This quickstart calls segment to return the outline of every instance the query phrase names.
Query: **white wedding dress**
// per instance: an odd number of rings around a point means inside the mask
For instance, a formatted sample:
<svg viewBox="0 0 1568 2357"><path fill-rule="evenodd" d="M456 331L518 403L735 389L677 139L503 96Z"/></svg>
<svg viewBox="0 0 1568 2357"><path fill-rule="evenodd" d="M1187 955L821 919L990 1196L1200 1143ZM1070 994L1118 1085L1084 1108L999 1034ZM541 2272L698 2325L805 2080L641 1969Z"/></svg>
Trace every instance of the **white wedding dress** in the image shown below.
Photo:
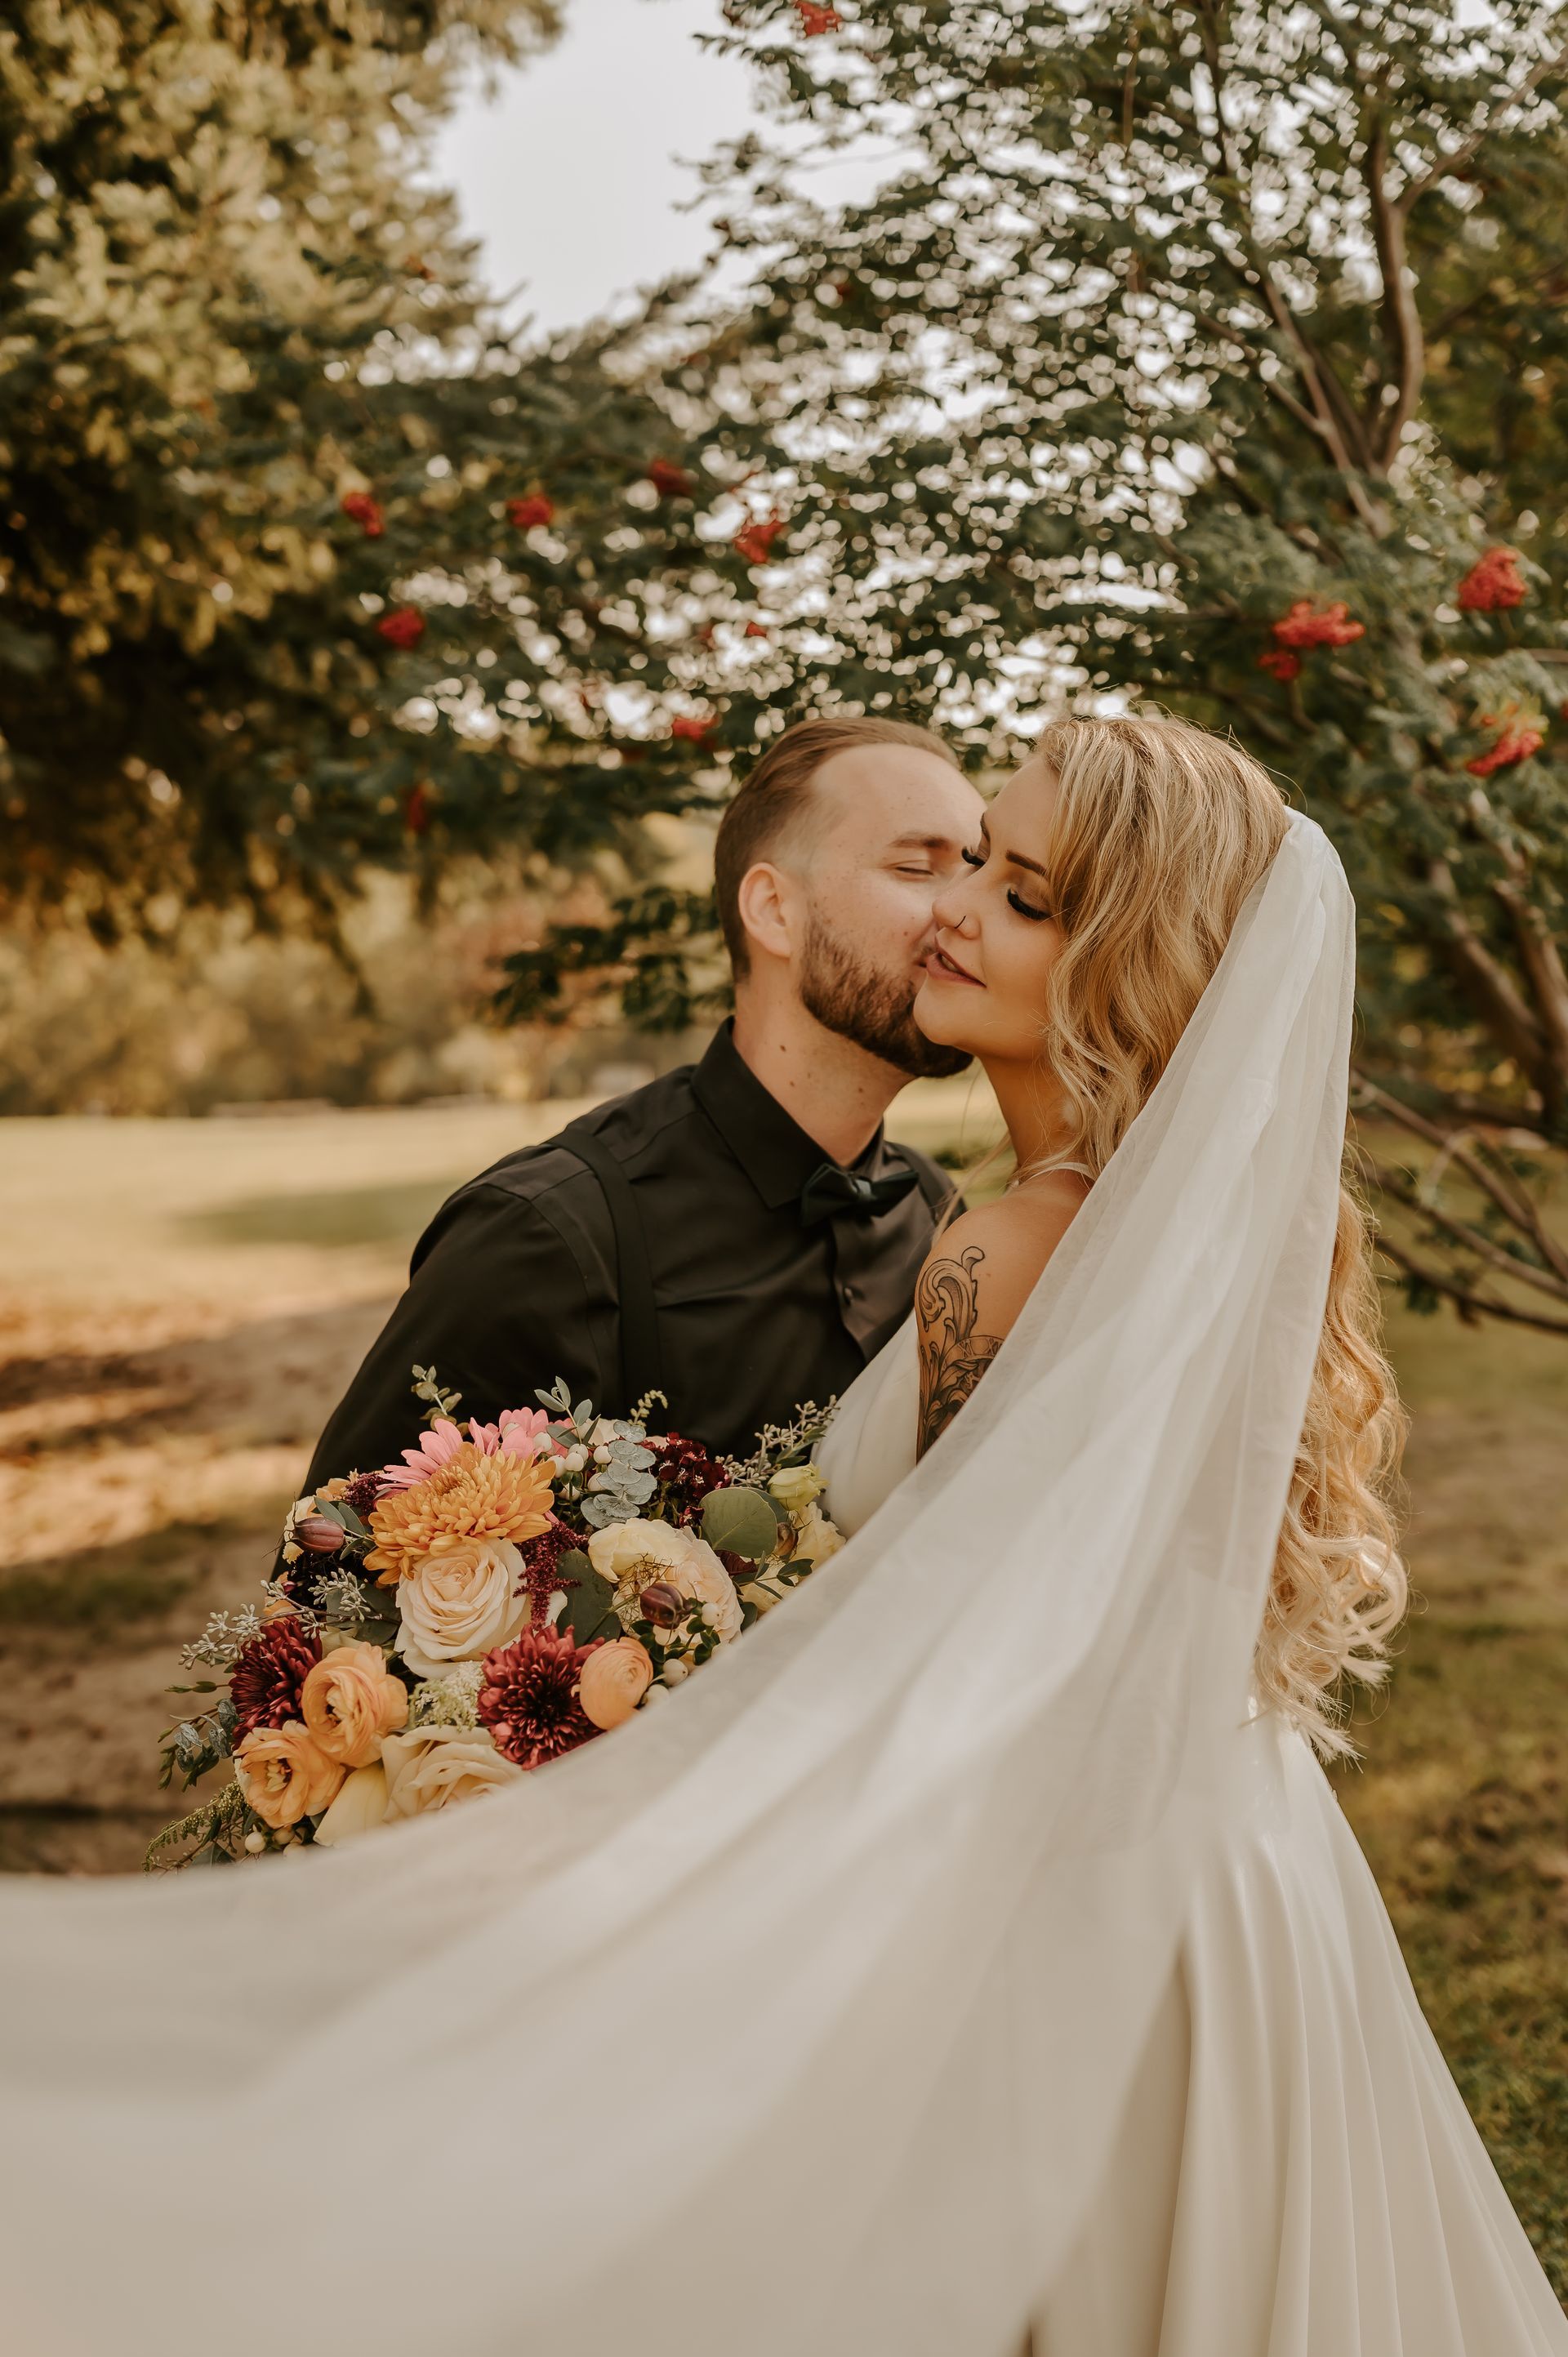
<svg viewBox="0 0 1568 2357"><path fill-rule="evenodd" d="M831 1565L655 1709L495 1795L335 1849L139 1883L0 1879L0 2295L10 2342L31 2357L154 2357L210 2343L230 2357L1015 2357L1029 2326L1056 2357L1568 2357L1568 2332L1423 2027L1368 1874L1307 1753L1248 1710L1250 1665L1322 1321L1343 1146L1353 985L1353 909L1332 846L1300 818L1245 911L1164 1079L1090 1193L975 1394L908 1478L913 1405L907 1338L853 1394L833 1444L833 1509L862 1526Z"/></svg>
<svg viewBox="0 0 1568 2357"><path fill-rule="evenodd" d="M1326 1778L1304 1738L1271 1712L1255 1713L1232 1738L1243 1802L1190 1889L1177 1955L1145 2042L1103 2178L1083 2228L1034 2319L1035 2357L1520 2357L1568 2349L1568 2329L1421 2012L1380 1897ZM850 1388L816 1456L840 1527L858 1532L914 1469L919 1378L912 1318Z"/></svg>

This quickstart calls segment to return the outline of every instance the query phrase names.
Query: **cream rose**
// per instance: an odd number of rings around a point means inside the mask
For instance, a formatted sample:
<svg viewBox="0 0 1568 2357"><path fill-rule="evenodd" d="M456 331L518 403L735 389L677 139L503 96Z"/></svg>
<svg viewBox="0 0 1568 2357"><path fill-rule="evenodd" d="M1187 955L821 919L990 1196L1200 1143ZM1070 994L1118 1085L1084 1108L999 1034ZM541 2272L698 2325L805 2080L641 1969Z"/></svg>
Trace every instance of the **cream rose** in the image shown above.
<svg viewBox="0 0 1568 2357"><path fill-rule="evenodd" d="M639 1640L627 1636L598 1645L583 1664L578 1682L578 1699L585 1715L596 1727L605 1730L621 1724L635 1712L652 1681L652 1659Z"/></svg>
<svg viewBox="0 0 1568 2357"><path fill-rule="evenodd" d="M800 1520L793 1560L810 1562L815 1569L843 1548L845 1543L843 1535L813 1502Z"/></svg>
<svg viewBox="0 0 1568 2357"><path fill-rule="evenodd" d="M382 1738L405 1725L408 1710L408 1691L402 1682L388 1672L382 1649L371 1643L356 1641L337 1647L308 1671L301 1690L300 1705L305 1723L322 1751L351 1769L361 1770L379 1758Z"/></svg>
<svg viewBox="0 0 1568 2357"><path fill-rule="evenodd" d="M624 1620L637 1616L637 1600L644 1585L664 1581L702 1611L721 1642L738 1635L744 1623L735 1586L717 1554L692 1531L659 1522L632 1521L596 1531L587 1544L595 1569L617 1586L616 1609Z"/></svg>
<svg viewBox="0 0 1568 2357"><path fill-rule="evenodd" d="M609 1524L594 1532L587 1540L587 1551L594 1568L602 1577L619 1587L636 1575L639 1587L670 1573L683 1556L688 1534L667 1522L634 1520Z"/></svg>
<svg viewBox="0 0 1568 2357"><path fill-rule="evenodd" d="M529 1598L518 1592L525 1568L517 1546L505 1539L462 1538L425 1556L411 1575L400 1582L397 1592L401 1623L394 1648L419 1677L436 1675L451 1663L477 1659L514 1638L528 1616Z"/></svg>
<svg viewBox="0 0 1568 2357"><path fill-rule="evenodd" d="M336 1797L316 1826L317 1843L336 1846L385 1823L387 1813L387 1779L383 1768L378 1762L356 1768L349 1774Z"/></svg>
<svg viewBox="0 0 1568 2357"><path fill-rule="evenodd" d="M279 1727L252 1729L235 1749L236 1778L248 1804L265 1824L275 1830L295 1825L305 1815L315 1815L328 1807L344 1781L345 1769L321 1750L304 1724L293 1720Z"/></svg>
<svg viewBox="0 0 1568 2357"><path fill-rule="evenodd" d="M792 1514L803 1511L822 1493L826 1486L823 1477L814 1464L808 1463L781 1469L773 1475L768 1483L769 1493L786 1512Z"/></svg>
<svg viewBox="0 0 1568 2357"><path fill-rule="evenodd" d="M441 1727L422 1727L384 1738L381 1763L387 1778L387 1821L447 1806L520 1780L525 1771L498 1752L487 1730Z"/></svg>

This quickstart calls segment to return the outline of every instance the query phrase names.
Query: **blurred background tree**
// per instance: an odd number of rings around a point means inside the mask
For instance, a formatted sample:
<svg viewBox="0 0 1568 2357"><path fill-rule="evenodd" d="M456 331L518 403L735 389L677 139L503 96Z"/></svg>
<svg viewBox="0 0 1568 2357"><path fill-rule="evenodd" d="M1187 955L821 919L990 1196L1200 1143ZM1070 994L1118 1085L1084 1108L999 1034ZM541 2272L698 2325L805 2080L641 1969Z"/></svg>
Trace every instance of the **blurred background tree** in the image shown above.
<svg viewBox="0 0 1568 2357"><path fill-rule="evenodd" d="M1361 1083L1367 1171L1392 1207L1384 1242L1422 1303L1442 1296L1568 1332L1568 1256L1540 1209L1568 1122L1568 799L1552 729L1568 677L1564 522L1568 11L1509 0L1462 24L1446 5L1172 5L806 6L794 0L738 0L725 11L789 133L779 150L748 136L714 167L732 184L728 242L757 260L756 304L716 328L710 353L720 471L755 467L749 495L769 503L769 648L746 688L714 676L724 740L746 748L783 712L837 702L933 719L982 763L1017 759L1042 716L1143 701L1229 730L1279 774L1337 843L1361 905ZM829 214L801 198L801 163L857 142L895 160L872 200ZM631 935L646 909L655 971L670 960L668 911L645 899L619 910L603 945L643 988ZM550 948L515 964L513 1004L537 1007L553 974ZM582 926L561 938L561 962L580 970L595 953Z"/></svg>
<svg viewBox="0 0 1568 2357"><path fill-rule="evenodd" d="M731 0L718 40L750 59L780 127L777 150L751 133L716 159L729 273L713 290L665 289L634 323L534 342L503 326L423 167L427 134L474 59L522 58L553 28L548 1L37 4L0 34L6 197L0 212L0 895L35 920L164 931L202 903L354 946L342 918L369 875L404 870L432 905L478 861L548 901L572 872L606 887L510 963L506 1011L681 1028L723 1001L709 909L681 822L717 810L735 773L789 717L835 705L929 717L984 772L1017 758L1047 714L1146 702L1235 730L1336 837L1362 907L1362 1151L1412 1293L1568 1329L1568 1258L1542 1209L1568 1125L1568 806L1552 735L1568 673L1563 520L1567 14L1514 0L1462 27L1445 5L1046 5L884 6ZM830 212L801 197L812 163L845 149L875 159L875 193Z"/></svg>
<svg viewBox="0 0 1568 2357"><path fill-rule="evenodd" d="M166 931L190 906L244 907L268 924L330 931L368 868L413 866L428 882L476 847L492 861L515 843L548 860L616 843L650 805L679 803L656 751L647 780L607 748L597 689L648 596L665 608L696 554L693 501L657 491L649 467L687 484L678 435L591 335L539 350L502 325L424 164L428 134L475 63L521 60L555 28L548 0L24 0L0 40L0 899L112 937L128 924ZM656 709L663 668L653 659L641 702Z"/></svg>

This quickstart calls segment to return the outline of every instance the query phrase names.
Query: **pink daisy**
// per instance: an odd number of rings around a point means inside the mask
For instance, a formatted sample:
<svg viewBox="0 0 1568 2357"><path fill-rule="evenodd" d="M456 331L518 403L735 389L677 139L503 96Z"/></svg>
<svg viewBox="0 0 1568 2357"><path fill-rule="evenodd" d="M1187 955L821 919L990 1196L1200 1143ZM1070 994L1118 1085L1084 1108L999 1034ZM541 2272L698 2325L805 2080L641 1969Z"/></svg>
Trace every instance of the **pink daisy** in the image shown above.
<svg viewBox="0 0 1568 2357"><path fill-rule="evenodd" d="M467 1428L473 1446L483 1455L503 1455L527 1461L542 1453L563 1453L546 1436L550 1419L545 1410L503 1410L497 1423L489 1425L469 1418ZM449 1418L439 1418L421 1436L417 1448L402 1451L402 1464L381 1468L381 1480L388 1489L405 1490L421 1484L455 1458L466 1444L463 1431Z"/></svg>

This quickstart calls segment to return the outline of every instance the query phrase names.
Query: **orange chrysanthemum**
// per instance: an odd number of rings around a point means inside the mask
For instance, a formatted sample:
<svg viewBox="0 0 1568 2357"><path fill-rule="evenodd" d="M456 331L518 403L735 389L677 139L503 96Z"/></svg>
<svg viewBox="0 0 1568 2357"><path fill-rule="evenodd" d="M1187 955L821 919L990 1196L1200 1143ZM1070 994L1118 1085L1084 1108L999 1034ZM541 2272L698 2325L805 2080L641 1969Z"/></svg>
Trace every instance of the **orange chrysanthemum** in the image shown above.
<svg viewBox="0 0 1568 2357"><path fill-rule="evenodd" d="M485 1452L467 1442L426 1480L382 1498L370 1517L370 1529L377 1543L364 1562L388 1586L412 1575L427 1556L460 1540L475 1538L519 1543L539 1536L553 1521L550 1462Z"/></svg>

